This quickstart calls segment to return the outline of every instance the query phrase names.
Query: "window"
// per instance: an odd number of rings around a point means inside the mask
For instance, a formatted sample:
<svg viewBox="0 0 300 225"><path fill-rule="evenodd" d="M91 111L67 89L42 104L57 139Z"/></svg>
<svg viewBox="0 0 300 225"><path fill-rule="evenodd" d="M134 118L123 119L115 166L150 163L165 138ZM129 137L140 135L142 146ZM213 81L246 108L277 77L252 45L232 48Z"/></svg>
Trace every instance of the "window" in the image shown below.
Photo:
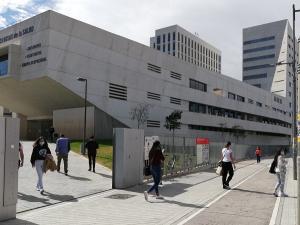
<svg viewBox="0 0 300 225"><path fill-rule="evenodd" d="M235 100L236 96L234 93L228 92L228 98L234 100Z"/></svg>
<svg viewBox="0 0 300 225"><path fill-rule="evenodd" d="M168 42L170 42L170 33L168 33Z"/></svg>
<svg viewBox="0 0 300 225"><path fill-rule="evenodd" d="M198 103L193 102L189 102L189 111L191 112L202 113L206 114L206 105Z"/></svg>
<svg viewBox="0 0 300 225"><path fill-rule="evenodd" d="M262 107L262 103L258 102L256 102L256 104L258 107Z"/></svg>
<svg viewBox="0 0 300 225"><path fill-rule="evenodd" d="M248 98L248 102L249 104L253 104L255 102L253 100Z"/></svg>
<svg viewBox="0 0 300 225"><path fill-rule="evenodd" d="M8 71L8 55L3 55L5 56L0 56L0 76L7 75Z"/></svg>
<svg viewBox="0 0 300 225"><path fill-rule="evenodd" d="M255 61L265 59L274 58L275 56L275 54L271 54L269 55L265 55L256 57L252 57L243 59L243 62Z"/></svg>
<svg viewBox="0 0 300 225"><path fill-rule="evenodd" d="M157 36L157 42L156 40L157 45L159 45L161 40L160 36Z"/></svg>
<svg viewBox="0 0 300 225"><path fill-rule="evenodd" d="M289 90L288 95L289 93L289 97L291 97L291 92Z"/></svg>
<svg viewBox="0 0 300 225"><path fill-rule="evenodd" d="M275 47L275 45L270 45L268 46L260 47L256 48L248 49L243 50L243 53L249 53L254 52L267 50L276 48Z"/></svg>
<svg viewBox="0 0 300 225"><path fill-rule="evenodd" d="M256 39L254 39L246 41L243 42L244 45L252 44L254 43L263 42L271 40L274 40L275 38L275 36L271 36L262 38Z"/></svg>
<svg viewBox="0 0 300 225"><path fill-rule="evenodd" d="M168 52L170 52L170 43L168 43Z"/></svg>
<svg viewBox="0 0 300 225"><path fill-rule="evenodd" d="M176 33L174 31L173 33L173 41L175 41L176 37Z"/></svg>
<svg viewBox="0 0 300 225"><path fill-rule="evenodd" d="M258 88L261 88L261 84L254 84L251 86L254 86Z"/></svg>
<svg viewBox="0 0 300 225"><path fill-rule="evenodd" d="M190 80L190 88L199 90L205 92L207 92L207 84L191 79Z"/></svg>
<svg viewBox="0 0 300 225"><path fill-rule="evenodd" d="M165 52L165 44L163 44L163 52Z"/></svg>
<svg viewBox="0 0 300 225"><path fill-rule="evenodd" d="M292 104L293 103L289 102L289 107L292 108Z"/></svg>
<svg viewBox="0 0 300 225"><path fill-rule="evenodd" d="M165 34L163 34L163 43L165 43Z"/></svg>
<svg viewBox="0 0 300 225"><path fill-rule="evenodd" d="M175 46L176 46L175 42L173 42L173 51L175 51Z"/></svg>
<svg viewBox="0 0 300 225"><path fill-rule="evenodd" d="M261 64L263 65L259 65L253 66L245 67L244 66L243 71L245 71L251 70L264 68L275 67L273 65L269 64Z"/></svg>
<svg viewBox="0 0 300 225"><path fill-rule="evenodd" d="M241 96L237 95L237 101L244 102L245 102L245 98Z"/></svg>
<svg viewBox="0 0 300 225"><path fill-rule="evenodd" d="M111 83L109 83L109 98L112 98L120 100L125 100L126 102L127 98L127 87L125 86L120 85Z"/></svg>
<svg viewBox="0 0 300 225"><path fill-rule="evenodd" d="M243 77L244 82L245 80L258 79L263 78L267 78L267 73L261 73L263 74L248 75Z"/></svg>
<svg viewBox="0 0 300 225"><path fill-rule="evenodd" d="M160 50L160 45L157 45L157 50Z"/></svg>

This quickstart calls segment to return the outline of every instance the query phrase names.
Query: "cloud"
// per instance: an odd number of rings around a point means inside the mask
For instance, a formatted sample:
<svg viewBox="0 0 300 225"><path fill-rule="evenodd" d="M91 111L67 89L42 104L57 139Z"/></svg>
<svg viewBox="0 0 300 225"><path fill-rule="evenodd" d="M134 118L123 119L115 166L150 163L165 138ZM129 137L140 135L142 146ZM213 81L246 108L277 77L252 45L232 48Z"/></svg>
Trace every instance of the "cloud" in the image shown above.
<svg viewBox="0 0 300 225"><path fill-rule="evenodd" d="M1 15L9 9L17 12L14 16L15 21L47 10L52 9L66 15L146 45L149 45L149 38L154 35L155 29L177 24L188 30L192 33L197 32L200 38L212 44L222 51L222 73L241 80L242 74L242 29L247 27L283 19L291 19L292 7L293 0L284 0L279 1L269 0L260 1L260 0L245 1L237 0L191 0L187 1L177 0L108 0L103 0L99 1L93 0L15 0L0 0L0 11ZM300 12L297 21L296 30L300 31ZM3 16L6 20L0 19L0 26L7 23L7 18Z"/></svg>

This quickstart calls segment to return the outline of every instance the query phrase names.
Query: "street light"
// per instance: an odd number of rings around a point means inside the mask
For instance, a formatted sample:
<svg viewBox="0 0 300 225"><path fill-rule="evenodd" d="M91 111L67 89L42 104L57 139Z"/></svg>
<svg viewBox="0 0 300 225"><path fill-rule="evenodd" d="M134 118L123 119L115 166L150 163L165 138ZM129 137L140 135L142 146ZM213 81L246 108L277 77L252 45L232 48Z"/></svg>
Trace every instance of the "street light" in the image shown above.
<svg viewBox="0 0 300 225"><path fill-rule="evenodd" d="M87 98L87 79L80 77L78 77L77 80L81 82L85 82L85 95L84 110L84 124L83 139L83 143L81 154L85 155L85 150L86 134L86 120Z"/></svg>

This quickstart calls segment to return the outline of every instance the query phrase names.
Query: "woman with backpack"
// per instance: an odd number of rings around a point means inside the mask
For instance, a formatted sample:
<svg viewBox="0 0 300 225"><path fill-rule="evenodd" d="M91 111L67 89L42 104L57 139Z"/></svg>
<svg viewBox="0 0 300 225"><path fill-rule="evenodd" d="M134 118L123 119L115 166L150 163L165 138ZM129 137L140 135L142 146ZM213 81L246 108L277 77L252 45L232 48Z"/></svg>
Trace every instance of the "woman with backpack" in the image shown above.
<svg viewBox="0 0 300 225"><path fill-rule="evenodd" d="M270 169L270 173L275 173L277 177L278 181L277 183L273 194L277 197L286 197L288 196L285 192L284 194L284 189L286 170L286 166L287 162L284 156L285 156L286 150L282 148L275 154L275 156ZM280 193L279 191L280 188Z"/></svg>

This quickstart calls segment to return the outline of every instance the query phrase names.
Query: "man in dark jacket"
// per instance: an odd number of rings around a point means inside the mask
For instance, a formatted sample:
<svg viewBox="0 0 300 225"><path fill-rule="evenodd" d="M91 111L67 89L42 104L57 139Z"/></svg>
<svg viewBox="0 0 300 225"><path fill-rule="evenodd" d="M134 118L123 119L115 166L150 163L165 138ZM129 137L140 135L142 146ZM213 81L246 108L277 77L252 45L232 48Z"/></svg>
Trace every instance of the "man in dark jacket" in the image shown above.
<svg viewBox="0 0 300 225"><path fill-rule="evenodd" d="M91 167L93 164L93 172L95 172L95 162L97 151L97 150L99 147L98 143L94 140L94 136L91 136L89 140L86 144L85 146L88 150L89 166L88 172L89 171L91 171Z"/></svg>

